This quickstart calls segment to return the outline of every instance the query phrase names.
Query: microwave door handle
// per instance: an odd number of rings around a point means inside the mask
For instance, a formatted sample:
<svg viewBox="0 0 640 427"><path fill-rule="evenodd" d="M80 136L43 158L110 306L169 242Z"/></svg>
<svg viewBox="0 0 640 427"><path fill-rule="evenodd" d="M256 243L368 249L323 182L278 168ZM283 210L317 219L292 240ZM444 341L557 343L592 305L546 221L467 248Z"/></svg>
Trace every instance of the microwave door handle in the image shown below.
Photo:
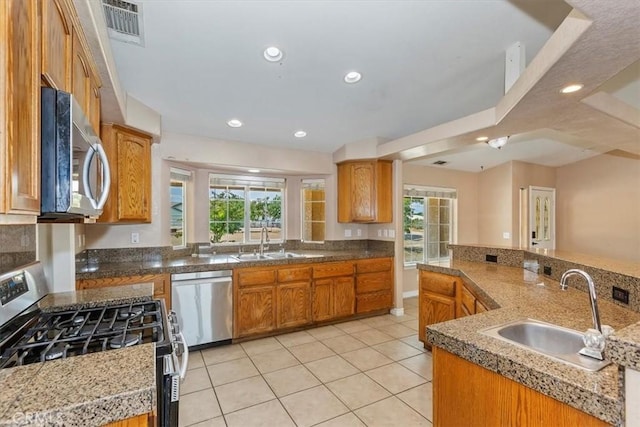
<svg viewBox="0 0 640 427"><path fill-rule="evenodd" d="M111 176L109 162L106 154L101 144L97 144L96 146L98 154L102 164L102 185L103 191L99 200L97 204L97 209L103 209L109 195L111 182Z"/></svg>
<svg viewBox="0 0 640 427"><path fill-rule="evenodd" d="M89 149L86 154L83 166L83 175L82 173L83 184L86 194L92 205L94 209L97 209L97 205L90 185L89 174L90 176L90 168L91 162L95 153L94 149Z"/></svg>

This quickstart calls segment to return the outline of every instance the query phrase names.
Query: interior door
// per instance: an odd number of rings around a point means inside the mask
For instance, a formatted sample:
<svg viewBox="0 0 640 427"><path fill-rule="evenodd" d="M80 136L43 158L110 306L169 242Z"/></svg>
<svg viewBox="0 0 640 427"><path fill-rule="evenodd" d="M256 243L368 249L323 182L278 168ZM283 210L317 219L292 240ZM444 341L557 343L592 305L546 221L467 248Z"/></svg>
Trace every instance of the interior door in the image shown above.
<svg viewBox="0 0 640 427"><path fill-rule="evenodd" d="M555 188L550 188L529 186L529 247L534 248L555 249Z"/></svg>

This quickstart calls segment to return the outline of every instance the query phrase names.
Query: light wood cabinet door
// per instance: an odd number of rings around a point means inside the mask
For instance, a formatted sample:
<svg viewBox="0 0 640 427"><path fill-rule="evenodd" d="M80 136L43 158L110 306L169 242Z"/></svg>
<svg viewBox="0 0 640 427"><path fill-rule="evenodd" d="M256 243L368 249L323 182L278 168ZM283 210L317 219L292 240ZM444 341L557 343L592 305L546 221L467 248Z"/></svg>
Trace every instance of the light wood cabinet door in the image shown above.
<svg viewBox="0 0 640 427"><path fill-rule="evenodd" d="M433 425L437 427L460 426L507 426L602 427L610 425L592 416L492 371L488 370L437 347L433 348Z"/></svg>
<svg viewBox="0 0 640 427"><path fill-rule="evenodd" d="M153 421L155 417L152 413L147 414L143 414L135 417L127 418L127 419L110 423L102 427L150 427L156 425Z"/></svg>
<svg viewBox="0 0 640 427"><path fill-rule="evenodd" d="M15 222L34 222L40 208L40 56L40 31L38 17L39 2L35 0L1 0L0 5L0 85L4 94L0 99L0 214L22 214L31 215L31 220L15 219ZM2 222L14 222L12 218Z"/></svg>
<svg viewBox="0 0 640 427"><path fill-rule="evenodd" d="M305 325L311 322L311 286L309 282L299 282L295 283L280 284L277 288L277 328L283 328Z"/></svg>
<svg viewBox="0 0 640 427"><path fill-rule="evenodd" d="M313 295L312 306L313 314L312 319L315 321L320 321L332 318L334 309L333 308L333 279L322 279L314 281L313 286Z"/></svg>
<svg viewBox="0 0 640 427"><path fill-rule="evenodd" d="M342 317L354 314L355 310L355 295L354 278L351 276L347 277L340 277L333 279L333 303L334 308L333 313L333 317Z"/></svg>
<svg viewBox="0 0 640 427"><path fill-rule="evenodd" d="M45 0L40 2L42 19L41 22L41 34L42 38L41 42L42 52L42 76L47 85L54 88L68 92L71 91L72 36L72 25L71 14L68 3L64 0Z"/></svg>
<svg viewBox="0 0 640 427"><path fill-rule="evenodd" d="M239 288L237 294L237 312L235 326L237 332L235 336L240 337L256 334L270 332L276 328L276 285L271 286L262 286L243 288Z"/></svg>
<svg viewBox="0 0 640 427"><path fill-rule="evenodd" d="M116 223L120 222L138 223L151 222L151 137L141 132L125 127L113 124L102 125L102 139L111 169L111 184L109 197L98 222Z"/></svg>
<svg viewBox="0 0 640 427"><path fill-rule="evenodd" d="M387 223L392 221L392 162L383 160L372 160L368 161L352 161L338 164L338 222L373 223Z"/></svg>
<svg viewBox="0 0 640 427"><path fill-rule="evenodd" d="M72 93L78 104L85 114L89 111L90 87L91 71L88 56L80 40L78 30L74 28L72 35L72 62L71 60Z"/></svg>
<svg viewBox="0 0 640 427"><path fill-rule="evenodd" d="M455 319L456 317L456 306L455 299L441 295L425 292L422 297L420 303L420 310L421 314L424 313L424 325L425 327L429 325ZM424 333L424 327L420 326L420 332Z"/></svg>

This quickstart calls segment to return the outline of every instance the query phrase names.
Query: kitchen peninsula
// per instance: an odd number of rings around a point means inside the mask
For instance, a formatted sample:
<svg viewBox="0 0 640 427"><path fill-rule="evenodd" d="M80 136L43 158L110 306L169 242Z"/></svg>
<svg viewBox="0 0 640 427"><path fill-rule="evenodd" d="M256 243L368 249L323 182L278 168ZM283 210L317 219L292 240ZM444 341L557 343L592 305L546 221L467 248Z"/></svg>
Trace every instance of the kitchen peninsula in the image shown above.
<svg viewBox="0 0 640 427"><path fill-rule="evenodd" d="M452 311L456 320L428 325L425 338L434 348L434 426L473 421L499 422L494 416L510 416L511 422L525 421L527 416L542 416L535 406L557 405L554 422L578 422L582 425L621 424L624 420L623 401L617 365L613 364L597 372L590 372L496 339L478 332L489 327L524 318L530 318L581 331L593 327L588 294L577 289L580 285L574 282L567 291L561 291L557 277L568 268L581 268L590 272L598 285L602 323L611 325L621 337L640 320L636 302L639 277L635 263L610 262L598 258L563 252L541 252L507 248L493 248L480 245L452 245L453 259L450 268L419 265L421 293L420 299L421 311L429 301L429 275L447 275L460 284L451 293L451 304L469 307L467 293L492 311L468 317L456 306ZM603 291L613 284L624 287L632 293L628 308L608 300ZM498 393L483 393L482 385L484 381L500 390L518 394L527 407L511 413L509 408L515 408L519 404ZM470 404L454 413L446 410L445 402L453 396ZM541 271L546 266L550 276L523 269L524 261L531 267L538 260ZM504 410L484 412L480 406L492 408L494 404L506 405ZM613 336L608 344L611 354L619 354ZM468 375L454 374L446 368L453 364ZM497 263L484 261L490 255ZM433 323L421 317L421 323ZM616 270L606 270L614 263ZM473 382L482 375L482 382Z"/></svg>

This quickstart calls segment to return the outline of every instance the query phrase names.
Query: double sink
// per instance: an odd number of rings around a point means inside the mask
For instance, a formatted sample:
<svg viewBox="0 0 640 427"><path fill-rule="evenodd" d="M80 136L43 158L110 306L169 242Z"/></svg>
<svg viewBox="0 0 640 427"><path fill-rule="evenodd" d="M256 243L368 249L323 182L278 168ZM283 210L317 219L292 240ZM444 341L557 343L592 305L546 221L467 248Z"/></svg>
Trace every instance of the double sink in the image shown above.
<svg viewBox="0 0 640 427"><path fill-rule="evenodd" d="M231 255L230 257L238 261L250 261L271 260L275 260L297 258L312 258L321 257L324 255L316 254L302 254L294 252L267 252L263 254L255 253L243 253L235 255Z"/></svg>
<svg viewBox="0 0 640 427"><path fill-rule="evenodd" d="M548 323L532 319L523 319L506 323L478 331L481 333L511 344L536 352L569 364L590 371L597 371L607 366L611 362L598 360L578 353L584 346L583 338L584 334L580 332Z"/></svg>

